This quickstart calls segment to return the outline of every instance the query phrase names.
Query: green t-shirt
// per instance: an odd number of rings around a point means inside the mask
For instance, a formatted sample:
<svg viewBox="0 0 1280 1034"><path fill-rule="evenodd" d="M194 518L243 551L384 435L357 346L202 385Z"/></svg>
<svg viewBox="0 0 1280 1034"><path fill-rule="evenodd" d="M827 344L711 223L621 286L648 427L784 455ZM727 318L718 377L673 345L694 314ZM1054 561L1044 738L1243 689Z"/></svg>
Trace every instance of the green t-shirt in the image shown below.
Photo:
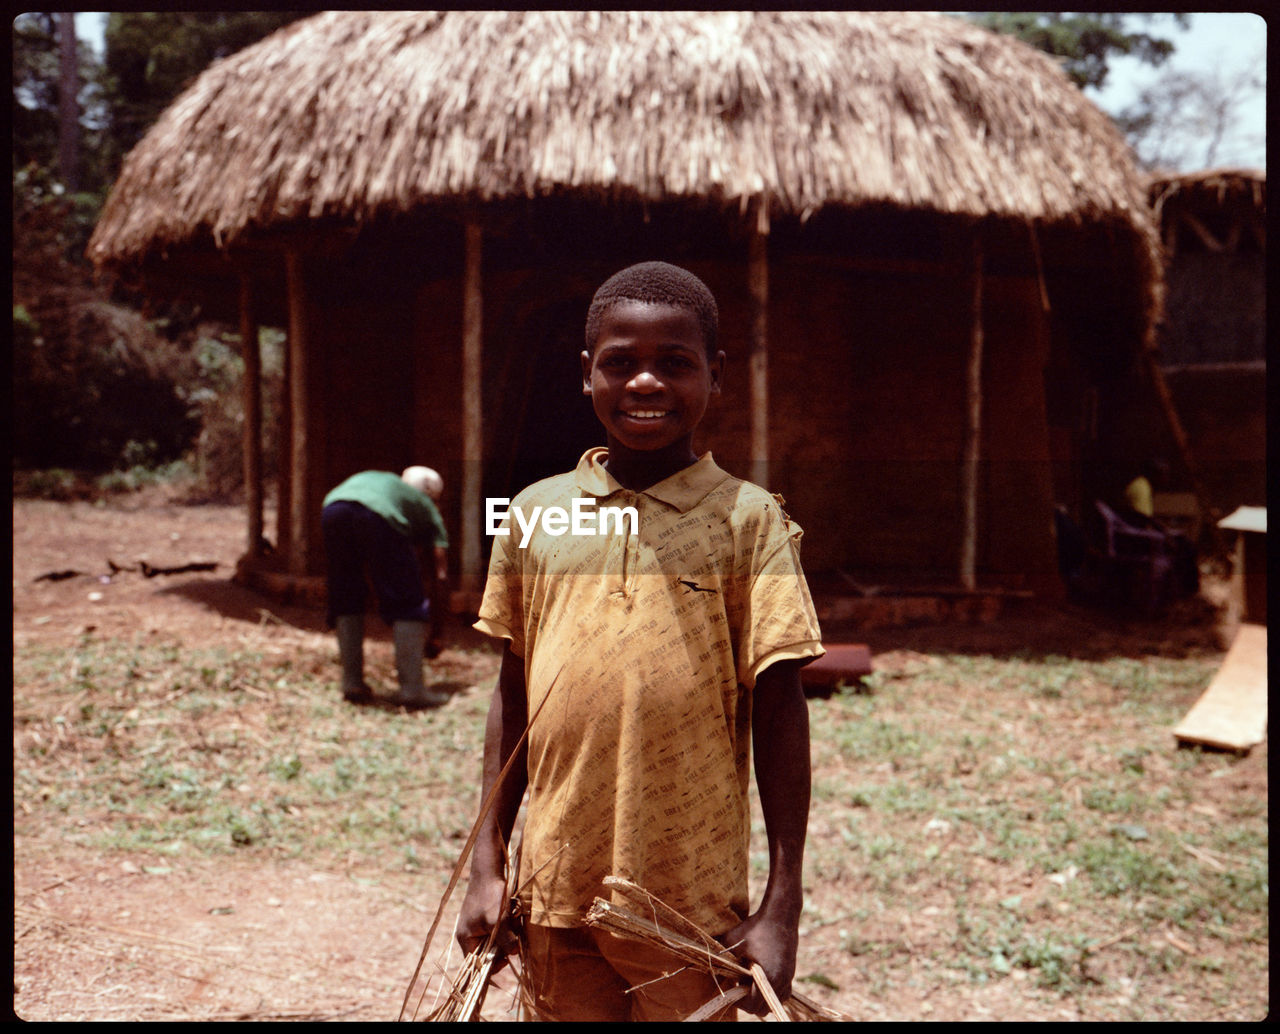
<svg viewBox="0 0 1280 1034"><path fill-rule="evenodd" d="M398 475L388 471L368 470L350 476L327 494L323 501L324 507L335 501L347 501L359 503L382 517L398 531L413 540L443 548L448 548L448 538L442 518L433 500L424 493L404 482Z"/></svg>

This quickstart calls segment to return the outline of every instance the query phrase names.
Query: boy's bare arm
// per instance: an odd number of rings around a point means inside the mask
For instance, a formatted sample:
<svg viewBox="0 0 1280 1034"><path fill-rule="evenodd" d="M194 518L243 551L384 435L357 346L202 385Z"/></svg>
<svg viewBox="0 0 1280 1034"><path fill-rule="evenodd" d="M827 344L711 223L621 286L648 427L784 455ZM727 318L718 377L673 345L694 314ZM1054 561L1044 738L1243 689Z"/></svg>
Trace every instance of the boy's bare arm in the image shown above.
<svg viewBox="0 0 1280 1034"><path fill-rule="evenodd" d="M770 863L768 879L759 909L723 938L730 945L741 942L735 951L742 957L760 964L780 1000L789 997L795 969L799 922L803 900L802 865L810 798L811 779L808 710L799 675L802 661L780 661L759 673L753 694L752 729L755 775L766 828ZM754 989L742 1006L750 1012L762 1014L767 1006Z"/></svg>
<svg viewBox="0 0 1280 1034"><path fill-rule="evenodd" d="M507 906L505 886L507 847L527 784L527 748L521 739L527 724L527 701L523 659L512 653L509 643L504 646L501 669L486 721L482 777L481 802L487 801L495 785L499 786L493 805L481 821L473 850L470 880L458 919L457 938L463 950L469 952L485 938ZM514 751L520 754L499 785L499 775Z"/></svg>

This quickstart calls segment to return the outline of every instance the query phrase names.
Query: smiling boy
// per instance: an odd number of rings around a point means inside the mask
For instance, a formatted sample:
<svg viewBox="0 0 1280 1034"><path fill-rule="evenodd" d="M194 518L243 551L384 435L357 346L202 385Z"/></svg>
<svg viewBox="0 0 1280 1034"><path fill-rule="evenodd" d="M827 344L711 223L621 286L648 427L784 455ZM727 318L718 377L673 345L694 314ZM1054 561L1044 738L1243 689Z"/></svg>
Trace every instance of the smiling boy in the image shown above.
<svg viewBox="0 0 1280 1034"><path fill-rule="evenodd" d="M706 973L674 965L670 956L583 924L593 898L611 896L603 877L619 875L645 888L762 969L781 998L790 994L802 900L801 869L809 800L808 716L798 668L821 654L820 631L798 559L799 530L765 490L730 476L694 447L694 434L722 383L726 355L717 349L718 314L712 294L693 273L655 261L624 269L600 286L588 311L582 385L606 434L607 448L588 450L574 471L533 484L516 497L511 509L571 508L575 499L636 510L638 521L606 536L559 535L536 529L523 549L510 536L496 537L477 628L505 641L501 671L486 723L482 801L496 785L495 805L481 822L457 936L467 951L481 941L505 907L505 850L527 789L519 881L525 938L520 948L535 1018L551 1020L683 1019L722 991ZM769 847L769 874L758 909L749 912L747 869L750 828L748 789L752 754ZM753 1013L765 1008L754 990L742 1003ZM514 752L519 757L503 782L497 775Z"/></svg>

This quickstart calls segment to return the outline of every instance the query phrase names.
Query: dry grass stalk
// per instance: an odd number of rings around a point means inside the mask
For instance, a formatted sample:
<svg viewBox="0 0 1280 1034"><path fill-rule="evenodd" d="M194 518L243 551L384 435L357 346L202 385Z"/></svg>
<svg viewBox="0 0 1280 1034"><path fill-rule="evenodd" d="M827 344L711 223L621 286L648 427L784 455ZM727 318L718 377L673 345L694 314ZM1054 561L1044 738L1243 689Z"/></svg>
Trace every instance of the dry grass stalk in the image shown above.
<svg viewBox="0 0 1280 1034"><path fill-rule="evenodd" d="M435 1008L427 1017L430 1022L471 1022L478 1019L488 987L497 953L490 945L482 945L468 955L461 970L444 1002Z"/></svg>
<svg viewBox="0 0 1280 1034"><path fill-rule="evenodd" d="M709 1019L730 1005L735 1003L748 994L748 988L742 985L738 985L728 989L716 997L711 999L685 1018L685 1022L701 1022Z"/></svg>
<svg viewBox="0 0 1280 1034"><path fill-rule="evenodd" d="M517 912L516 897L519 891L514 882L519 870L520 843L516 841L508 854L506 896L511 903L509 910L490 931L488 937L467 955L442 1001L439 993L426 1019L431 1022L478 1022L495 970L500 968L501 954L497 946L511 930L520 938L521 926L510 922ZM516 998L525 1000L527 993L522 967L511 967L517 978ZM414 1012L415 1019L425 995L425 987ZM447 957L440 969L448 969Z"/></svg>
<svg viewBox="0 0 1280 1034"><path fill-rule="evenodd" d="M787 1021L789 1017L767 977L762 967L757 963L752 963L750 967L751 976L774 1016L780 1020Z"/></svg>
<svg viewBox="0 0 1280 1034"><path fill-rule="evenodd" d="M704 1005L687 1019L703 1019L741 997L746 991L739 984L744 977L754 982L777 1019L805 1021L846 1021L851 1019L794 991L785 1003L779 1001L761 968L757 964L746 968L734 958L731 952L691 921L637 885L617 877L607 877L605 883L643 897L655 919L649 919L597 897L586 915L586 924L666 949L676 962L705 968L715 980L728 982L733 985ZM673 925L665 925L655 918L659 912L673 920Z"/></svg>
<svg viewBox="0 0 1280 1034"><path fill-rule="evenodd" d="M453 870L450 880L439 902L436 913L430 926L417 964L403 1000L399 1017L403 1019L415 986L416 987L446 905L459 880L465 864L478 834L480 823L488 808L482 808L481 815L477 820ZM427 989L425 984L414 1007L412 1017L416 1019L417 1013ZM494 796L492 793L486 804L491 805ZM502 775L506 774L510 766L509 762L507 767L503 769ZM491 939L496 931L491 931Z"/></svg>
<svg viewBox="0 0 1280 1034"><path fill-rule="evenodd" d="M478 1021L495 970L500 968L497 944L511 931L520 943L519 956L523 951L522 924L510 922L518 913L517 897L524 886L536 876L536 871L519 887L514 883L519 871L520 843L516 842L508 855L506 897L511 903L510 909L491 930L488 937L467 956L443 1003L436 1006L426 1017L429 1022L467 1022ZM517 980L515 999L528 1004L532 1000L522 964L510 967ZM555 859L555 854L543 866Z"/></svg>
<svg viewBox="0 0 1280 1034"><path fill-rule="evenodd" d="M727 949L711 934L651 892L625 877L610 875L602 879L605 885L634 903L630 909L637 914L643 911L651 912L655 926L661 923L692 941L701 944L713 954L727 953Z"/></svg>
<svg viewBox="0 0 1280 1034"><path fill-rule="evenodd" d="M498 792L513 766L534 722L547 702L563 668L563 663L548 687L547 693L539 707L529 719L524 730L481 806L478 816L460 853L426 936L422 950L402 1003L399 1019L404 1019L413 991L416 986L447 903L460 878L466 862L478 837L481 826L496 800ZM517 868L509 857L507 866L508 892ZM501 923L489 932L488 947L495 942ZM412 1019L416 1017L426 990L425 985L414 1008Z"/></svg>
<svg viewBox="0 0 1280 1034"><path fill-rule="evenodd" d="M1240 169L1211 169L1197 172L1181 173L1154 173L1148 178L1147 187L1151 203L1158 213L1165 202L1174 198L1193 199L1198 202L1221 205L1229 199L1237 199L1265 213L1266 203L1266 170Z"/></svg>

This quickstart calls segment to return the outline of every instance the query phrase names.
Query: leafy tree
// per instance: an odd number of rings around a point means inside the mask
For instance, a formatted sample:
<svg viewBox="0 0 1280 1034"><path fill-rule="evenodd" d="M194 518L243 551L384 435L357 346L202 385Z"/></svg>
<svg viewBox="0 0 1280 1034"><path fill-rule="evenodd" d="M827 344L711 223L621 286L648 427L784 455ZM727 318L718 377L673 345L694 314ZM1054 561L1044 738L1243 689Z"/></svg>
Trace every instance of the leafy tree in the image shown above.
<svg viewBox="0 0 1280 1034"><path fill-rule="evenodd" d="M57 146L58 59L55 15L45 14L21 14L13 23L12 46L12 117L11 115L14 171L33 162L46 166L53 164Z"/></svg>
<svg viewBox="0 0 1280 1034"><path fill-rule="evenodd" d="M59 135L59 170L69 189L74 192L79 190L81 183L81 144L79 92L80 88L77 41L73 13L62 12L58 19L59 61L59 106L58 113Z"/></svg>
<svg viewBox="0 0 1280 1034"><path fill-rule="evenodd" d="M84 275L83 249L98 213L107 185L101 160L103 115L98 84L100 67L90 48L75 46L71 13L23 13L14 19L12 37L12 136L15 290L25 268L37 282L48 279L50 259L63 263L54 276L59 281ZM38 212L49 239L20 235L18 224ZM78 274L70 267L78 263L83 268Z"/></svg>
<svg viewBox="0 0 1280 1034"><path fill-rule="evenodd" d="M25 170L24 182L14 181L15 194L37 182L72 193L77 220L92 225L109 182L104 162L106 118L101 89L101 65L90 47L75 46L73 67L63 64L71 50L60 46L59 30L71 13L24 13L14 18L12 36L12 167L14 176ZM69 143L72 135L76 136L70 176L63 170L69 159L60 152L60 144ZM62 81L69 83L74 96L69 95Z"/></svg>
<svg viewBox="0 0 1280 1034"><path fill-rule="evenodd" d="M183 89L212 62L244 48L311 12L283 11L198 12L168 11L164 12L118 12L109 14L105 30L104 89L111 127L111 164L114 168Z"/></svg>
<svg viewBox="0 0 1280 1034"><path fill-rule="evenodd" d="M1078 86L1100 88L1105 84L1111 58L1130 55L1157 67L1173 53L1175 46L1172 41L1130 28L1138 20L1147 21L1165 15L1091 12L1077 13L1049 12L969 12L968 17L990 30L1014 36L1061 60L1065 70ZM1188 25L1186 13L1174 13L1173 17L1180 27Z"/></svg>
<svg viewBox="0 0 1280 1034"><path fill-rule="evenodd" d="M1167 70L1139 92L1134 103L1115 115L1115 121L1131 142L1142 165L1149 169L1212 168L1224 159L1224 150L1234 136L1245 102L1265 89L1265 50L1260 48L1257 58L1234 69L1215 68L1201 73ZM1241 142L1256 143L1261 141L1241 138Z"/></svg>
<svg viewBox="0 0 1280 1034"><path fill-rule="evenodd" d="M13 328L11 337L13 456L15 470L69 466L85 472L167 463L187 454L197 457L204 481L226 487L238 476L209 441L240 440L222 367L208 358L223 356L225 330L199 323L199 315L166 309L161 319L150 319L107 297L93 279L83 250L119 161L177 94L212 61L248 45L300 16L300 12L113 13L109 18L105 67L89 47L73 45L60 30L70 27L71 13L28 12L12 22L13 184Z"/></svg>
<svg viewBox="0 0 1280 1034"><path fill-rule="evenodd" d="M152 458L165 463L182 453L198 430L188 402L177 389L189 362L171 360L142 316L106 302L95 289L82 254L87 221L77 209L80 196L68 194L60 181L33 162L14 174L13 235L13 326L10 349L13 395L11 405L14 468L76 467L107 470L134 443L146 443Z"/></svg>
<svg viewBox="0 0 1280 1034"><path fill-rule="evenodd" d="M310 12L269 11L181 12L114 12L108 16L105 34L106 54L101 62L89 47L75 47L74 68L61 66L59 27L73 17L70 12L29 12L18 15L12 23L12 111L13 171L31 166L58 171L64 186L103 195L123 158L167 106L212 61L235 52ZM70 101L59 77L79 83L75 98L80 124L78 169L62 170L59 151L60 128L69 129L59 103Z"/></svg>
<svg viewBox="0 0 1280 1034"><path fill-rule="evenodd" d="M98 87L101 68L90 48L74 47L74 55L60 45L59 28L71 17L69 13L23 13L14 19L12 33L12 159L14 172L32 166L56 171L64 160L58 151L65 117L80 119L80 177L86 190L97 191L104 185L99 166L93 157L102 140L95 134L103 121ZM73 58L75 64L64 66L63 57ZM63 80L69 85L73 96L67 96ZM67 116L60 107L65 101Z"/></svg>

